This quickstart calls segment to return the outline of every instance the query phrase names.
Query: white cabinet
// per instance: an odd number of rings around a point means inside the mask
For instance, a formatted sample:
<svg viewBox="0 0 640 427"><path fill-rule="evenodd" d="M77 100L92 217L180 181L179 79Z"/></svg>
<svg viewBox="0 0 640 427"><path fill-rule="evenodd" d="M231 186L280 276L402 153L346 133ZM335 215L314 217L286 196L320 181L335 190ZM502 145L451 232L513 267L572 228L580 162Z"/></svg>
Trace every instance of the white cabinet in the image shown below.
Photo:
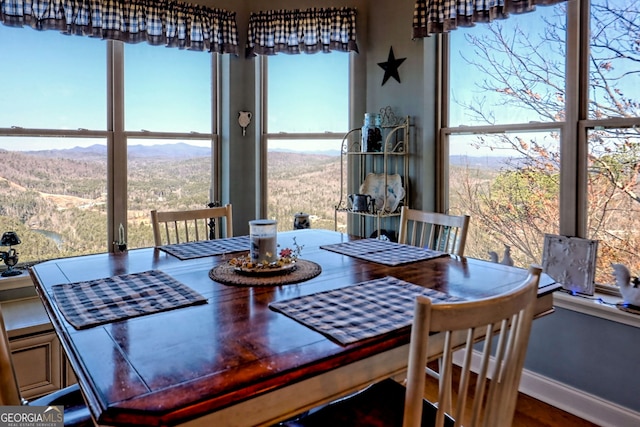
<svg viewBox="0 0 640 427"><path fill-rule="evenodd" d="M364 237L374 237L395 239L397 235L401 205L409 206L409 165L410 143L410 116L398 119L391 115L391 119L382 119L382 132L383 142L380 152L363 151L362 132L360 128L349 131L343 138L341 153L341 177L340 198L335 208L334 223L337 231L340 219L353 220L357 230L349 230L354 234L358 234Z"/></svg>

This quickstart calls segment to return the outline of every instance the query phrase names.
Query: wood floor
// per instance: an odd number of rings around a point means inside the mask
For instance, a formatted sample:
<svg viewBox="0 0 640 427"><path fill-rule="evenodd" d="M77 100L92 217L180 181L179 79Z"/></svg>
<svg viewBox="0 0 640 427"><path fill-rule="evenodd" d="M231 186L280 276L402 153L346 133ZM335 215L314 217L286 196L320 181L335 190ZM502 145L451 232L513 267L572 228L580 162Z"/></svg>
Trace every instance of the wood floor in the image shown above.
<svg viewBox="0 0 640 427"><path fill-rule="evenodd" d="M597 427L597 425L582 419L524 394L520 393L518 398L516 410L513 423L513 427Z"/></svg>
<svg viewBox="0 0 640 427"><path fill-rule="evenodd" d="M526 395L519 393L516 409L512 426L515 427L599 427L599 426ZM432 401L437 401L437 381L431 377L427 376L427 382L425 388L425 397ZM457 375L454 372L454 383L457 379Z"/></svg>

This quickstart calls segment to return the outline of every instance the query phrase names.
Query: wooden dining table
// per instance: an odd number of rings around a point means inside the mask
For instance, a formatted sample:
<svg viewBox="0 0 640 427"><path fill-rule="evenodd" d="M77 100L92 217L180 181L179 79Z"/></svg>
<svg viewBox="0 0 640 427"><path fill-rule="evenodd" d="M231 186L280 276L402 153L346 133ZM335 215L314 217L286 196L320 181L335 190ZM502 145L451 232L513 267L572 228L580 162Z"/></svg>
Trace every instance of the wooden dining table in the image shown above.
<svg viewBox="0 0 640 427"><path fill-rule="evenodd" d="M353 236L325 230L308 229L277 233L279 248L300 248L300 260L307 260L321 267L321 272L313 278L296 283L270 285L268 280L256 285L229 284L213 280L209 272L240 254L233 253L182 259L160 248L147 248L45 261L29 269L35 285L76 376L96 423L107 426L167 425L202 426L249 426L268 425L360 389L373 382L402 373L406 369L410 329L406 327L345 345L271 308L273 303L346 287L368 280L391 277L462 299L480 299L508 291L523 281L527 270L476 259L446 255L432 259L391 266L335 252L321 247L356 240ZM53 294L57 286L147 271L162 272L204 297L205 302L149 314L109 321L90 327L76 328L61 310L61 300ZM537 316L552 312L552 292L561 287L543 273L536 308ZM430 357L438 357L438 349L432 349Z"/></svg>

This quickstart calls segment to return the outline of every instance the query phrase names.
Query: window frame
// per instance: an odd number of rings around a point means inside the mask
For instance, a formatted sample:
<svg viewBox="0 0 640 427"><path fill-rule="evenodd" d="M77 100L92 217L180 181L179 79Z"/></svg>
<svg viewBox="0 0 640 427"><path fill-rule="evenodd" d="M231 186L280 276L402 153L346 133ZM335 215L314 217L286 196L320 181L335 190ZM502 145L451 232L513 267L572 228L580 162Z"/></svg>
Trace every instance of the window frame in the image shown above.
<svg viewBox="0 0 640 427"><path fill-rule="evenodd" d="M125 131L124 124L124 43L120 41L107 40L105 49L107 70L105 86L107 107L106 130L74 129L48 129L15 127L7 128L0 128L0 137L46 137L99 138L107 141L107 234L105 240L107 252L116 252L120 224L124 226L126 235L128 213L127 200L127 142L128 138L178 140L183 141L194 140L211 142L211 168L210 191L214 201L219 201L221 196L221 140L219 131L220 127L220 68L219 53L202 52L211 56L211 122L211 133L187 132Z"/></svg>
<svg viewBox="0 0 640 427"><path fill-rule="evenodd" d="M440 100L440 111L438 135L436 146L436 211L447 212L449 208L449 137L456 134L477 133L499 133L509 131L530 131L557 127L560 131L560 203L559 234L586 238L588 233L587 226L588 202L587 161L589 148L587 135L589 130L597 128L628 128L640 126L640 117L630 118L617 118L589 119L588 114L589 92L590 0L580 0L567 3L565 84L566 100L566 111L565 122L526 123L502 125L448 127L450 102L449 95L450 34L438 34L437 51L442 79L437 86L437 93ZM596 290L620 294L617 290L611 286L596 284Z"/></svg>
<svg viewBox="0 0 640 427"><path fill-rule="evenodd" d="M258 58L258 84L260 96L260 132L258 156L259 173L255 174L257 178L256 187L258 190L258 202L257 200L259 218L267 218L268 208L267 202L268 188L267 164L268 146L268 140L275 140L279 141L294 140L342 140L348 131L342 132L316 132L302 133L284 132L270 133L268 127L268 57L261 54ZM354 65L354 52L348 52L349 57L347 74L349 93L348 97L349 111L349 116L351 116L353 102L352 98L352 72ZM348 127L351 127L351 123L348 123ZM343 51L339 54L345 54Z"/></svg>

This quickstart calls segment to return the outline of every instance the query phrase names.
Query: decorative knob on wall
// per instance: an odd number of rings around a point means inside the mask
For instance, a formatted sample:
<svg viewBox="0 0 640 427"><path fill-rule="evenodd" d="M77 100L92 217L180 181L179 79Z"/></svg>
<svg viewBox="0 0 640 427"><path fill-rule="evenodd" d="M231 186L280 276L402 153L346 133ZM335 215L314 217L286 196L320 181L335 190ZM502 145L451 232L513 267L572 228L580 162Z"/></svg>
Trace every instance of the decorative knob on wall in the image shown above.
<svg viewBox="0 0 640 427"><path fill-rule="evenodd" d="M242 128L242 132L244 137L246 134L246 129L249 125L251 121L252 115L252 113L248 111L240 111L238 120L239 124Z"/></svg>

